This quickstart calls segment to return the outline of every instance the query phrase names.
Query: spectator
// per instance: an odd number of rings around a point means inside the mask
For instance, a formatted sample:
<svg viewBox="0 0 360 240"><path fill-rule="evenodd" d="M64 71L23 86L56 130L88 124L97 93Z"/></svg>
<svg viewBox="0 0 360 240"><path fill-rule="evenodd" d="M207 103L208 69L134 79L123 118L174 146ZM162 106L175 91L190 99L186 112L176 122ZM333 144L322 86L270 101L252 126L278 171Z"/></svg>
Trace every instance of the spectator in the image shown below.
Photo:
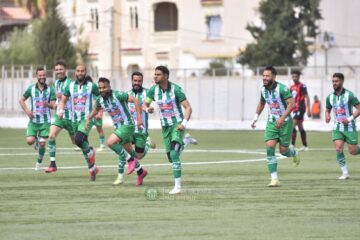
<svg viewBox="0 0 360 240"><path fill-rule="evenodd" d="M317 94L316 96L315 94L314 99L311 109L311 114L313 119L320 119L321 108L321 104L319 100Z"/></svg>

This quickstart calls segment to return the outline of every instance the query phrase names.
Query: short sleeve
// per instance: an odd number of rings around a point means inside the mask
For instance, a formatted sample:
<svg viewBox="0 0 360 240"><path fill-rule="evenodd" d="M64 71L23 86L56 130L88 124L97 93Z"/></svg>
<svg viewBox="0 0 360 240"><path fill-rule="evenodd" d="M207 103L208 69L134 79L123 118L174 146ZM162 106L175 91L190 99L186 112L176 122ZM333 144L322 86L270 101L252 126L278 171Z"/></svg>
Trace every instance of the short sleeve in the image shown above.
<svg viewBox="0 0 360 240"><path fill-rule="evenodd" d="M124 92L117 92L116 91L115 96L120 102L128 102L128 95L129 97L128 93Z"/></svg>
<svg viewBox="0 0 360 240"><path fill-rule="evenodd" d="M291 98L292 98L292 94L287 86L283 86L283 88L280 94L281 94L284 100Z"/></svg>
<svg viewBox="0 0 360 240"><path fill-rule="evenodd" d="M359 104L360 103L358 99L355 95L352 94L351 103L352 106L355 106Z"/></svg>
<svg viewBox="0 0 360 240"><path fill-rule="evenodd" d="M307 95L308 94L307 89L307 87L304 83L302 86L302 91L304 95Z"/></svg>
<svg viewBox="0 0 360 240"><path fill-rule="evenodd" d="M56 98L55 91L54 87L50 87L50 101L56 101Z"/></svg>
<svg viewBox="0 0 360 240"><path fill-rule="evenodd" d="M182 102L187 99L186 96L181 87L177 86L175 89L175 95L176 99L180 102Z"/></svg>
<svg viewBox="0 0 360 240"><path fill-rule="evenodd" d="M92 94L96 96L99 96L100 95L99 92L98 86L96 84L92 83Z"/></svg>
<svg viewBox="0 0 360 240"><path fill-rule="evenodd" d="M147 90L147 96L145 100L146 103L151 103L154 99L155 87L157 86L152 86L151 88Z"/></svg>
<svg viewBox="0 0 360 240"><path fill-rule="evenodd" d="M31 95L31 90L32 86L31 86L27 88L23 95L24 98L26 99L30 97Z"/></svg>
<svg viewBox="0 0 360 240"><path fill-rule="evenodd" d="M326 109L332 109L332 106L330 102L330 96L331 95L327 96L326 101Z"/></svg>

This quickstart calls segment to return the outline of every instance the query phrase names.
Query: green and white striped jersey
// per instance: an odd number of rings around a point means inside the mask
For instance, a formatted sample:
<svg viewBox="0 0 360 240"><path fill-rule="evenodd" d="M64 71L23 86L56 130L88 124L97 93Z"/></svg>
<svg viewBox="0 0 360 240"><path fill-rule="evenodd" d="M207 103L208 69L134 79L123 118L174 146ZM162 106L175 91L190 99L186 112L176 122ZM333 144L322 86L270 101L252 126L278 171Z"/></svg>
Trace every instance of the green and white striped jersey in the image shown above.
<svg viewBox="0 0 360 240"><path fill-rule="evenodd" d="M96 107L99 108L103 108L111 117L113 121L113 123L115 127L119 127L123 125L134 125L134 122L131 115L130 111L128 107L128 95L126 92L122 92L114 90L112 90L110 96L106 99L101 96L98 97L96 101Z"/></svg>
<svg viewBox="0 0 360 240"><path fill-rule="evenodd" d="M147 96L147 91L149 91L145 88L142 88L141 91L135 93L133 90L128 91L128 94L138 99L140 106L142 106ZM146 111L142 111L142 115L143 129L141 130L138 129L137 126L136 126L135 133L140 133L138 132L145 133L145 135L148 131L148 114ZM136 125L137 112L136 111L135 104L131 102L128 102L128 106L133 119L135 124Z"/></svg>
<svg viewBox="0 0 360 240"><path fill-rule="evenodd" d="M48 104L50 101L54 101L56 100L54 88L45 84L43 91L40 91L38 87L38 83L37 83L30 85L24 93L23 96L27 100L30 96L31 111L33 112L33 116L34 116L31 120L32 122L37 124L50 123L51 119L50 109L49 108L44 106L46 101Z"/></svg>
<svg viewBox="0 0 360 240"><path fill-rule="evenodd" d="M333 110L334 118L334 130L337 130L343 132L355 132L356 130L356 124L355 120L353 120L346 126L342 123L340 122L342 119L350 117L353 113L353 106L360 104L359 100L357 98L351 91L344 89L343 90L338 97L338 95L334 92L327 96L326 101L326 108L330 110L332 109Z"/></svg>
<svg viewBox="0 0 360 240"><path fill-rule="evenodd" d="M270 90L263 86L261 90L261 100L264 104L266 102L268 106L268 121L270 122L274 122L279 118L284 115L285 111L286 111L287 105L286 100L290 98L292 98L292 94L287 86L281 83L277 82L276 81L272 89ZM289 121L292 117L290 115L285 118L285 121Z"/></svg>
<svg viewBox="0 0 360 240"><path fill-rule="evenodd" d="M59 106L60 102L65 90L69 85L72 81L69 77L66 76L65 79L61 80L57 79L58 80L55 80L54 86L56 94L56 96L57 102L56 100L57 107L56 114L58 114L60 110ZM71 113L72 106L71 101L67 101L67 102L64 109L63 119L70 120L72 119L72 111Z"/></svg>
<svg viewBox="0 0 360 240"><path fill-rule="evenodd" d="M90 81L85 82L81 85L79 85L78 81L73 81L67 86L66 86L63 94L68 97L69 97L72 105L72 121L77 122L83 120L85 120L92 110L93 108L93 102L98 95L99 97L99 92L98 88L96 84Z"/></svg>
<svg viewBox="0 0 360 240"><path fill-rule="evenodd" d="M187 99L181 87L176 84L169 82L168 87L165 91L161 89L159 85L157 84L151 87L148 92L146 100L147 103L151 103L154 99L160 110L160 118L162 126L171 126L182 121L184 117L181 106L181 102Z"/></svg>

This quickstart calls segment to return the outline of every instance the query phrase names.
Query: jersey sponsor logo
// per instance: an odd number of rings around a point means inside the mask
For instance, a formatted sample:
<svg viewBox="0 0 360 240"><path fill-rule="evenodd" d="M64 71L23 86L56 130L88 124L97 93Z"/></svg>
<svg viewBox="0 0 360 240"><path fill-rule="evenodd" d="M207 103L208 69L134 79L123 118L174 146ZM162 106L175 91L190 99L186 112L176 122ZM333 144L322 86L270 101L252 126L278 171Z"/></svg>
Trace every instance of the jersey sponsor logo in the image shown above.
<svg viewBox="0 0 360 240"><path fill-rule="evenodd" d="M296 98L297 94L297 91L295 90L293 90L292 93L293 98Z"/></svg>
<svg viewBox="0 0 360 240"><path fill-rule="evenodd" d="M47 101L37 101L36 103L35 101L35 106L38 107L44 107L46 102Z"/></svg>
<svg viewBox="0 0 360 240"><path fill-rule="evenodd" d="M39 97L33 97L33 101L37 102L46 101L47 99L47 97L46 96L43 96Z"/></svg>
<svg viewBox="0 0 360 240"><path fill-rule="evenodd" d="M174 104L172 100L168 100L164 103L165 102L160 102L158 105L162 115L165 118L170 118L176 116L175 112L174 111Z"/></svg>

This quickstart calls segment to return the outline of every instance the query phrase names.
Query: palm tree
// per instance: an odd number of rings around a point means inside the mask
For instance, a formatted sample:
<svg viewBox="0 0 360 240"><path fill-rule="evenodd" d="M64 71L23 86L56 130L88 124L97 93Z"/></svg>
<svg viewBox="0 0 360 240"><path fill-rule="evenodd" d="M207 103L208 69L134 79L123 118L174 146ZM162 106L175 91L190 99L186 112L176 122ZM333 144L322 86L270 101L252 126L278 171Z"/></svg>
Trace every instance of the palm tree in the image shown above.
<svg viewBox="0 0 360 240"><path fill-rule="evenodd" d="M43 18L46 16L46 12L47 0L14 0L15 4L22 7L26 8L31 15L33 19L38 18Z"/></svg>

